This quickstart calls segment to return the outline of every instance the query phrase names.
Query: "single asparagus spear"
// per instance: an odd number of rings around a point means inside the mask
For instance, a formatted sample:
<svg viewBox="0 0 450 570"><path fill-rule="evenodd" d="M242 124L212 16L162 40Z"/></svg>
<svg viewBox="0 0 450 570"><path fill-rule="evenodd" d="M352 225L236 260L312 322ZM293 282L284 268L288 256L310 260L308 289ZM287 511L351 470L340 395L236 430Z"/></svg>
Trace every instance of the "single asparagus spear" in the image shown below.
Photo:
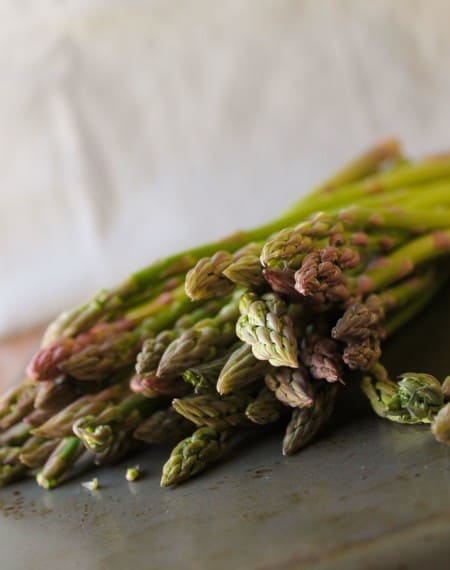
<svg viewBox="0 0 450 570"><path fill-rule="evenodd" d="M72 436L70 437L65 437L54 450L47 460L41 471L36 475L36 480L39 485L46 489L51 489L57 486L69 476L71 468L84 452L84 448L82 442L76 437Z"/></svg>
<svg viewBox="0 0 450 570"><path fill-rule="evenodd" d="M228 360L232 351L231 351L215 359L188 369L183 374L183 378L185 382L192 385L196 394L215 393L217 381L221 371Z"/></svg>
<svg viewBox="0 0 450 570"><path fill-rule="evenodd" d="M33 429L33 434L37 436L49 439L65 437L72 434L72 424L79 418L89 415L99 415L110 403L117 403L126 398L129 393L128 382L123 382L105 389L97 394L87 395L80 398L53 416L45 423Z"/></svg>
<svg viewBox="0 0 450 570"><path fill-rule="evenodd" d="M284 455L290 455L294 454L310 442L312 438L316 435L329 419L333 410L337 392L337 384L331 384L327 383L315 395L312 407L295 409L292 413L291 419L287 427L283 442L283 446L282 450Z"/></svg>
<svg viewBox="0 0 450 570"><path fill-rule="evenodd" d="M28 438L30 434L30 426L24 422L20 421L9 428L2 433L0 433L0 446L18 446L23 444Z"/></svg>
<svg viewBox="0 0 450 570"><path fill-rule="evenodd" d="M239 347L235 349L226 361L218 376L216 388L218 393L222 395L228 394L239 390L261 378L270 366L265 360L258 360L253 354L252 346L243 342Z"/></svg>
<svg viewBox="0 0 450 570"><path fill-rule="evenodd" d="M171 407L164 410L159 410L143 421L136 429L133 434L133 437L146 443L159 445L166 444L174 444L189 435L194 429L194 424L186 419Z"/></svg>
<svg viewBox="0 0 450 570"><path fill-rule="evenodd" d="M72 428L74 433L83 443L88 450L94 453L101 453L111 447L120 433L130 433L147 417L152 413L164 406L167 400L163 398L148 399L138 394L131 394L118 404L112 404L106 407L96 416L89 415L81 417L74 422Z"/></svg>
<svg viewBox="0 0 450 570"><path fill-rule="evenodd" d="M302 347L300 353L301 360L308 369L311 375L315 379L322 379L328 382L343 382L343 364L342 357L337 342L330 338L330 333L328 325L316 322L314 327L310 327L302 341Z"/></svg>
<svg viewBox="0 0 450 570"><path fill-rule="evenodd" d="M172 451L168 460L163 467L161 486L164 487L180 483L190 478L204 470L211 464L219 459L224 455L228 448L228 443L230 435L230 431L219 431L215 429L206 427L199 428L189 437L181 441Z"/></svg>
<svg viewBox="0 0 450 570"><path fill-rule="evenodd" d="M233 262L228 267L223 270L223 275L236 285L246 288L260 290L264 288L267 284L262 271L262 267L260 262L260 258L262 247L262 243L251 243L234 254Z"/></svg>
<svg viewBox="0 0 450 570"><path fill-rule="evenodd" d="M443 405L444 401L441 385L432 375L417 373L406 373L401 375L399 382L390 381L387 370L378 362L363 378L361 386L363 391L369 399L373 409L380 416L395 422L408 424L421 423L431 423L434 417Z"/></svg>
<svg viewBox="0 0 450 570"><path fill-rule="evenodd" d="M314 386L311 380L308 370L304 366L300 366L294 369L286 367L274 368L265 376L265 381L266 385L274 394L277 399L284 404L290 407L297 408L312 407L314 404Z"/></svg>
<svg viewBox="0 0 450 570"><path fill-rule="evenodd" d="M258 297L255 293L245 293L241 298L239 306L241 315L236 324L236 334L243 341L251 345L254 356L260 360L267 360L274 366L289 366L294 368L298 366L297 351L297 342L292 319L288 314L288 307L281 297L275 293L268 293Z"/></svg>
<svg viewBox="0 0 450 570"><path fill-rule="evenodd" d="M450 403L448 403L441 408L434 418L431 428L433 434L435 438L438 442L450 445Z"/></svg>
<svg viewBox="0 0 450 570"><path fill-rule="evenodd" d="M198 426L205 426L221 430L240 425L248 424L245 414L245 409L251 400L251 396L246 393L235 393L223 397L208 394L173 400L172 405L175 410L184 417Z"/></svg>
<svg viewBox="0 0 450 570"><path fill-rule="evenodd" d="M36 394L36 386L26 377L20 386L9 389L2 397L0 401L0 432L6 430L24 418L32 410Z"/></svg>
<svg viewBox="0 0 450 570"><path fill-rule="evenodd" d="M235 294L228 304L223 307L216 317L202 320L186 331L169 345L161 358L157 371L157 375L162 378L166 376L175 376L182 373L187 369L215 358L220 351L230 345L235 339L235 324L238 314L238 298Z"/></svg>
<svg viewBox="0 0 450 570"><path fill-rule="evenodd" d="M234 288L234 284L221 273L233 262L233 255L227 251L217 251L213 256L200 259L192 269L187 273L185 282L186 292L190 298L194 300L215 298L224 296L230 294Z"/></svg>
<svg viewBox="0 0 450 570"><path fill-rule="evenodd" d="M59 443L59 439L44 440L46 439L32 437L33 443L23 447L22 451L19 456L20 462L30 468L41 468L46 462Z"/></svg>
<svg viewBox="0 0 450 570"><path fill-rule="evenodd" d="M155 371L164 352L173 340L179 337L184 331L192 327L197 323L202 320L213 317L219 312L223 305L223 301L211 301L199 307L190 313L185 314L176 321L172 329L166 329L154 337L145 340L137 357L136 364L136 372L139 374L145 374Z"/></svg>
<svg viewBox="0 0 450 570"><path fill-rule="evenodd" d="M245 415L251 422L262 425L276 422L287 408L277 399L273 391L268 389L266 386L260 391L255 400L249 403L245 410Z"/></svg>

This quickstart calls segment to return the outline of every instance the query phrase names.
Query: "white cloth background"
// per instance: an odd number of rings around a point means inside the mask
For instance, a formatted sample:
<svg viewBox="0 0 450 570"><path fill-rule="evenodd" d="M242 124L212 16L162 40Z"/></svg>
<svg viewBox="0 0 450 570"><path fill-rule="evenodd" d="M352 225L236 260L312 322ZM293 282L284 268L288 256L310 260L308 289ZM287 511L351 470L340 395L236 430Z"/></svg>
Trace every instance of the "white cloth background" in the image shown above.
<svg viewBox="0 0 450 570"><path fill-rule="evenodd" d="M158 256L266 221L349 157L381 137L397 133L413 154L450 149L450 4L444 0L311 1L277 0L103 0L49 1L3 0L0 6L0 328L2 334L48 319L61 309L118 280Z"/></svg>

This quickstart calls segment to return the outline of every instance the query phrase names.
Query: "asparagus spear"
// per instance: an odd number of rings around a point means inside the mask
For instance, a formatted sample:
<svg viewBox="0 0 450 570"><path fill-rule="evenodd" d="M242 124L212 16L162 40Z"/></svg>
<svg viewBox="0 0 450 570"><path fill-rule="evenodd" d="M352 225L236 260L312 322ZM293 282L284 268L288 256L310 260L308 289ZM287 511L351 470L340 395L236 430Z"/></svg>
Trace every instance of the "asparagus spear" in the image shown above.
<svg viewBox="0 0 450 570"><path fill-rule="evenodd" d="M251 400L251 396L246 393L235 393L223 397L208 394L177 399L173 400L172 405L175 410L184 417L198 426L205 426L221 430L240 425L248 424L245 414L245 409Z"/></svg>
<svg viewBox="0 0 450 570"><path fill-rule="evenodd" d="M70 437L65 437L54 450L46 462L42 469L36 476L36 480L39 485L46 489L51 489L57 486L69 476L71 468L84 452L84 448L81 442L77 437L72 436Z"/></svg>
<svg viewBox="0 0 450 570"><path fill-rule="evenodd" d="M266 385L274 394L277 399L284 404L290 407L297 408L312 407L314 404L314 387L307 369L302 365L294 369L286 367L274 368L265 376L265 381Z"/></svg>
<svg viewBox="0 0 450 570"><path fill-rule="evenodd" d="M95 416L102 412L110 403L117 403L126 398L129 393L128 382L123 382L105 389L97 394L87 395L80 398L56 414L43 424L32 430L34 435L49 439L65 437L72 434L72 424L79 418L89 415Z"/></svg>
<svg viewBox="0 0 450 570"><path fill-rule="evenodd" d="M149 338L145 340L137 357L136 364L136 372L139 374L145 374L155 371L164 352L170 344L186 330L192 327L201 320L215 316L223 306L224 301L211 301L184 315L177 320L172 329L166 329L153 338Z"/></svg>
<svg viewBox="0 0 450 570"><path fill-rule="evenodd" d="M224 395L239 390L261 378L268 369L269 365L266 361L257 359L253 354L252 346L243 342L239 347L235 349L226 361L218 376L216 388L219 394Z"/></svg>
<svg viewBox="0 0 450 570"><path fill-rule="evenodd" d="M315 394L312 407L306 408L298 408L293 411L291 419L287 427L283 442L283 455L289 455L294 454L310 442L312 438L316 435L329 419L333 410L337 392L337 384L331 384L327 383L322 389Z"/></svg>
<svg viewBox="0 0 450 570"><path fill-rule="evenodd" d="M274 392L266 387L263 387L253 402L249 403L245 410L245 415L251 422L262 425L276 422L282 415L286 409L280 401L275 395Z"/></svg>
<svg viewBox="0 0 450 570"><path fill-rule="evenodd" d="M322 379L328 382L343 382L343 361L337 343L322 331L310 330L306 335L302 342L302 347L300 353L301 360L308 369L312 377L316 379Z"/></svg>
<svg viewBox="0 0 450 570"><path fill-rule="evenodd" d="M228 448L228 443L230 435L230 431L219 431L215 429L207 427L202 427L194 432L191 436L181 441L172 451L168 460L163 467L161 486L164 487L180 483L201 472L224 455Z"/></svg>
<svg viewBox="0 0 450 570"><path fill-rule="evenodd" d="M194 424L175 411L172 407L166 409L157 411L141 423L134 431L133 437L150 444L174 444L189 435L194 430Z"/></svg>
<svg viewBox="0 0 450 570"><path fill-rule="evenodd" d="M166 399L160 398L149 399L137 394L131 394L118 404L111 404L105 407L97 416L89 415L78 418L73 424L72 428L74 433L82 442L88 450L94 453L102 453L113 445L119 434L125 435L130 433L150 414L164 406Z"/></svg>
<svg viewBox="0 0 450 570"><path fill-rule="evenodd" d="M259 297L253 293L245 293L241 298L239 306L241 314L236 326L236 334L241 340L251 345L254 356L260 360L267 360L274 366L289 366L294 368L298 366L297 351L297 342L292 319L288 314L288 307L281 297L275 293L268 293Z"/></svg>
<svg viewBox="0 0 450 570"><path fill-rule="evenodd" d="M185 382L193 386L196 394L201 394L215 392L218 378L224 366L232 353L232 350L215 359L188 369L184 371L183 378Z"/></svg>
<svg viewBox="0 0 450 570"><path fill-rule="evenodd" d="M162 356L157 371L157 375L162 378L166 376L175 376L182 373L187 369L215 358L221 349L228 347L235 339L235 324L238 314L238 296L234 295L228 304L221 309L216 317L199 321L170 344Z"/></svg>
<svg viewBox="0 0 450 570"><path fill-rule="evenodd" d="M386 369L378 362L363 378L361 386L363 391L369 399L373 409L379 416L395 422L411 424L418 423L431 423L434 417L443 405L444 401L441 385L432 375L418 373L406 373L401 375L398 383L390 380Z"/></svg>
<svg viewBox="0 0 450 570"><path fill-rule="evenodd" d="M0 432L7 430L9 428L21 420L32 410L36 394L36 386L27 377L20 386L9 389L2 397L0 401Z"/></svg>

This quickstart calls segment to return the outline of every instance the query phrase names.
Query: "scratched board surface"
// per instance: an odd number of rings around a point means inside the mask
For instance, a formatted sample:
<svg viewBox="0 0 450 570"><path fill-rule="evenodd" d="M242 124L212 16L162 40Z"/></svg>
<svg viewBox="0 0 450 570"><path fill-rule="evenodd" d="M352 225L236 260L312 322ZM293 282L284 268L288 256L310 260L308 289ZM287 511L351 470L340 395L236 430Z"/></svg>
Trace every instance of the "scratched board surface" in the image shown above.
<svg viewBox="0 0 450 570"><path fill-rule="evenodd" d="M374 417L356 385L345 390L337 413L321 438L294 458L283 458L280 452L282 429L265 432L257 439L242 441L232 452L228 460L196 479L176 489L159 489L159 474L168 449L155 449L119 465L97 471L101 489L92 493L81 487L80 483L93 475L86 474L51 492L40 490L32 480L0 490L0 538L2 570L44 569L123 570L128 568L215 569L241 568L250 569L399 569L447 568L450 551L450 448L435 443L426 427L396 425ZM391 340L385 352L385 361L394 373L413 369L430 372L442 377L450 372L448 333L450 321L450 291L448 287L433 308ZM124 480L125 467L138 462L145 471L145 477L133 484Z"/></svg>

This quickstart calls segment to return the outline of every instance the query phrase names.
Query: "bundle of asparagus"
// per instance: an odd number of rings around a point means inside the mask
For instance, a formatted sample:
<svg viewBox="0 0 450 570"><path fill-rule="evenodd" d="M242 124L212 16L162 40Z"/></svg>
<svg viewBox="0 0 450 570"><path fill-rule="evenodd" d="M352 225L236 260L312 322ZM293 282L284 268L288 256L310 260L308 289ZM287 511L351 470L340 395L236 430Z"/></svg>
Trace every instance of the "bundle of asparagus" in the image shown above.
<svg viewBox="0 0 450 570"><path fill-rule="evenodd" d="M375 412L382 417L400 423L431 423L436 440L450 444L449 379L442 384L425 373L408 373L393 381L380 361L382 342L429 303L448 277L450 249L450 156L441 156L416 162L405 159L396 140L387 140L364 153L270 224L157 261L113 289L105 290L77 308L62 314L46 329L41 348L28 365L24 382L4 395L0 402L0 485L33 474L41 487L53 488L72 474L76 465L111 463L149 444L176 444L162 473L161 486L174 485L198 473L223 456L239 434L273 422L288 422L281 450L286 456L297 452L315 437L331 416L339 390L344 390L349 369L356 372Z"/></svg>

